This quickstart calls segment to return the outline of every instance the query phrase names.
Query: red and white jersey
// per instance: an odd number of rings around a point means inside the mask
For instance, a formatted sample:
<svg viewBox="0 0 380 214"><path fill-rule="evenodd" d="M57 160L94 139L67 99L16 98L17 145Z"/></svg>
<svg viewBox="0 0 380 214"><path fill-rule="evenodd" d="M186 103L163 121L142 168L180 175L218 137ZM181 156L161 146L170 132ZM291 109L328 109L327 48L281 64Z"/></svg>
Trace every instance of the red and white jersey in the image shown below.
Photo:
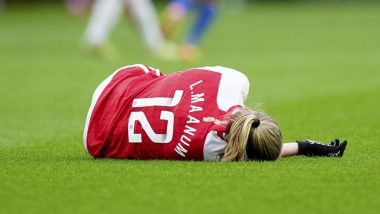
<svg viewBox="0 0 380 214"><path fill-rule="evenodd" d="M226 143L224 137L227 127L228 120L227 115L238 108L243 106L249 90L249 82L245 75L235 70L223 67L210 67L196 68L168 75L164 75L158 70L142 65L134 65L121 68L115 72L100 84L94 93L91 106L87 118L84 133L84 144L90 154L94 157L100 157L142 159L166 159L217 160L218 156L223 153Z"/></svg>

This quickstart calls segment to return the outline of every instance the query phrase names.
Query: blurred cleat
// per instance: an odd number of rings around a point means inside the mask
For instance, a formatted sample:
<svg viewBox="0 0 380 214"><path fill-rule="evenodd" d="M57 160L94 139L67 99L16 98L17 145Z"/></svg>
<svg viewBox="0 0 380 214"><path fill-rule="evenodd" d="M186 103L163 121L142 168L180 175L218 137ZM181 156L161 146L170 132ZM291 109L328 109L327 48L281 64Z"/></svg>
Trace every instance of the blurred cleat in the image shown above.
<svg viewBox="0 0 380 214"><path fill-rule="evenodd" d="M153 53L157 58L168 61L177 61L178 59L177 51L178 47L175 43L167 42L163 45L157 50Z"/></svg>
<svg viewBox="0 0 380 214"><path fill-rule="evenodd" d="M198 49L197 46L190 44L182 44L179 50L179 57L182 61L190 63L194 62L198 60L200 56L199 56L200 54Z"/></svg>
<svg viewBox="0 0 380 214"><path fill-rule="evenodd" d="M88 49L94 53L94 54L107 61L114 61L118 59L119 57L119 55L116 49L112 44L108 42L105 42L100 45L94 46L88 46Z"/></svg>

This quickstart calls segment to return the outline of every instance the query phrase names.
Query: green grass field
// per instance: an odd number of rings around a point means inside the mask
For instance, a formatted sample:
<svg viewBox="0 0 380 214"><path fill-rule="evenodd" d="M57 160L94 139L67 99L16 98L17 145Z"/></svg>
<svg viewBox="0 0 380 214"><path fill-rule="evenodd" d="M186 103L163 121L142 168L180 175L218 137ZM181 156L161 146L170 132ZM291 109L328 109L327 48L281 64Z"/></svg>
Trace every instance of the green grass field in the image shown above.
<svg viewBox="0 0 380 214"><path fill-rule="evenodd" d="M202 43L203 52L201 60L194 64L160 61L146 53L141 39L123 19L112 35L112 41L119 49L119 58L112 61L103 61L81 47L81 36L87 20L70 17L60 6L10 7L0 13L0 213L227 213L377 213L380 208L380 33L380 4L295 4L254 5L243 10L225 11ZM99 82L121 65L142 63L159 68L165 73L192 67L211 65L224 65L243 71L252 81L248 106L259 104L279 122L286 141L308 138L327 142L337 137L347 139L349 143L344 158L316 158L292 157L273 162L220 163L206 162L109 160L95 160L86 153L82 145L82 133L86 114L92 93Z"/></svg>

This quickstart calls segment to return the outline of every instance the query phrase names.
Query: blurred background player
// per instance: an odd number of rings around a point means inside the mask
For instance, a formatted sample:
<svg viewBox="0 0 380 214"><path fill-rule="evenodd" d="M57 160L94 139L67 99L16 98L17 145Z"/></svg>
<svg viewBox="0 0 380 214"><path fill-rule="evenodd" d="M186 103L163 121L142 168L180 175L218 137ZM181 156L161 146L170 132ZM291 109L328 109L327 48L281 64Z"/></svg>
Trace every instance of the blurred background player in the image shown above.
<svg viewBox="0 0 380 214"><path fill-rule="evenodd" d="M93 0L66 0L64 1L66 9L68 10L71 15L76 16L83 16L90 9L93 2Z"/></svg>
<svg viewBox="0 0 380 214"><path fill-rule="evenodd" d="M1 9L5 8L6 2L6 0L0 0L0 9Z"/></svg>
<svg viewBox="0 0 380 214"><path fill-rule="evenodd" d="M176 30L180 24L184 21L190 11L194 9L198 13L195 21L190 28L186 36L179 49L179 56L182 60L187 61L193 61L197 59L198 55L198 47L201 40L207 31L217 14L218 8L220 1L218 0L171 0L167 8L166 8L161 26L163 32L166 39L172 40Z"/></svg>
<svg viewBox="0 0 380 214"><path fill-rule="evenodd" d="M163 58L170 58L172 54L167 45L165 45L165 41L159 26L156 12L153 3L149 0L96 0L94 3L88 24L85 33L85 41L89 48L106 58L112 58L115 54L115 50L108 41L109 35L111 31L119 19L124 10L126 6L129 13L138 27L145 43L150 52Z"/></svg>

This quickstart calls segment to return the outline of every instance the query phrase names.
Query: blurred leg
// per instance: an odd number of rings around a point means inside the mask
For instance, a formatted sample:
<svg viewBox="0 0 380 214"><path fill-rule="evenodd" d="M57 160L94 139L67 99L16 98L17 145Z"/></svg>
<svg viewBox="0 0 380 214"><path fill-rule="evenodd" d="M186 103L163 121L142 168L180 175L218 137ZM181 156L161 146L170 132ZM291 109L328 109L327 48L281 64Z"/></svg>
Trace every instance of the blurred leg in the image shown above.
<svg viewBox="0 0 380 214"><path fill-rule="evenodd" d="M169 4L164 13L164 18L162 24L162 30L164 34L165 38L169 39L173 39L172 38L177 27L179 23L181 23L187 15L189 10L193 7L193 0L172 0Z"/></svg>
<svg viewBox="0 0 380 214"><path fill-rule="evenodd" d="M65 0L65 5L70 14L74 16L80 16L85 15L85 14L88 10L92 4L92 0ZM1 0L0 1L1 3Z"/></svg>
<svg viewBox="0 0 380 214"><path fill-rule="evenodd" d="M98 47L105 43L112 29L117 22L123 10L123 0L98 0L95 1L85 34L86 43L91 47Z"/></svg>
<svg viewBox="0 0 380 214"><path fill-rule="evenodd" d="M164 40L162 33L160 29L156 11L153 4L150 0L129 0L127 3L131 14L136 23L140 30L143 38L146 45L150 50L154 52L163 46Z"/></svg>
<svg viewBox="0 0 380 214"><path fill-rule="evenodd" d="M209 28L212 22L215 18L217 13L217 2L208 1L202 3L198 6L198 10L197 19L191 27L188 33L184 42L181 46L179 54L181 59L185 61L196 61L199 56L198 50L198 46L201 40Z"/></svg>
<svg viewBox="0 0 380 214"><path fill-rule="evenodd" d="M188 34L185 41L186 43L194 45L198 45L201 40L215 18L217 13L217 5L214 3L204 3L206 4L200 6L198 10L198 14L196 22L192 25L191 29Z"/></svg>

